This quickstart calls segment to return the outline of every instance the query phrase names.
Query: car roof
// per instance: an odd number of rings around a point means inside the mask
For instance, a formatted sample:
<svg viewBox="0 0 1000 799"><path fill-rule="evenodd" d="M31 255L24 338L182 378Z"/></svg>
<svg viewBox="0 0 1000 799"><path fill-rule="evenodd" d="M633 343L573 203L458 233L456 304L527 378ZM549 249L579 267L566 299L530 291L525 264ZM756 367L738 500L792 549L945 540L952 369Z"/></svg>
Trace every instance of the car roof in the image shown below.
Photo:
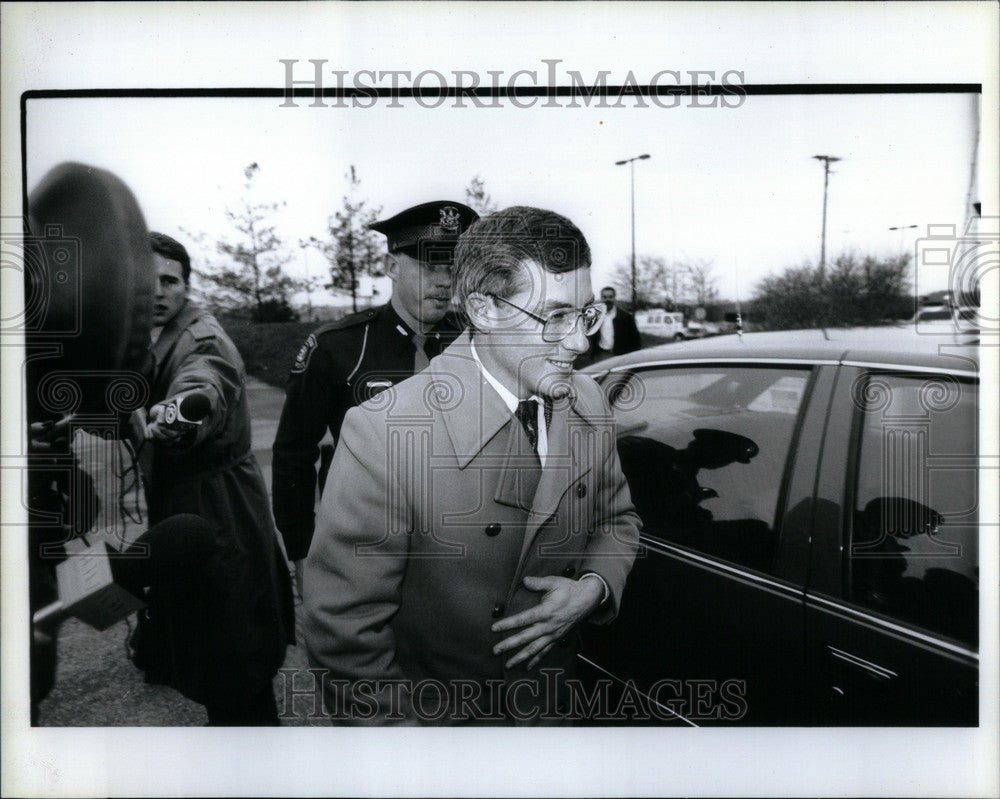
<svg viewBox="0 0 1000 799"><path fill-rule="evenodd" d="M693 360L704 361L737 359L852 363L899 368L941 369L961 373L978 373L978 336L965 334L925 334L906 324L894 326L855 328L835 328L736 334L659 345L602 361L583 370L591 374L663 362Z"/></svg>

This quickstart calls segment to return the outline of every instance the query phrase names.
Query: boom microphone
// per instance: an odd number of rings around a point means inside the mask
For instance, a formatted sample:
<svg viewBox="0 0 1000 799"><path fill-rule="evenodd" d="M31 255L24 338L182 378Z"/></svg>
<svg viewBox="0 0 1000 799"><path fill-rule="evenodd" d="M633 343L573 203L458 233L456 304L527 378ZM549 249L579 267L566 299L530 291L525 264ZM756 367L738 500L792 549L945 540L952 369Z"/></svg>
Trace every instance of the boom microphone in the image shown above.
<svg viewBox="0 0 1000 799"><path fill-rule="evenodd" d="M38 610L33 616L33 625L42 632L56 628L67 616L72 616L99 630L107 629L146 604L141 598L145 587L176 582L192 582L196 587L205 580L216 546L213 529L202 517L191 514L178 514L159 523L137 539L129 548L119 552L102 542L88 548L78 539L66 544L68 558L56 566L59 600Z"/></svg>
<svg viewBox="0 0 1000 799"><path fill-rule="evenodd" d="M135 196L120 178L108 171L80 163L63 163L48 171L28 198L31 235L25 238L26 256L24 264L26 331L26 343L44 345L54 339L60 343L59 356L49 355L28 360L32 388L41 377L54 371L93 372L111 382L116 371L142 370L148 348L157 278L145 222ZM103 411L105 385L94 386L93 395L85 387L82 406L96 405Z"/></svg>

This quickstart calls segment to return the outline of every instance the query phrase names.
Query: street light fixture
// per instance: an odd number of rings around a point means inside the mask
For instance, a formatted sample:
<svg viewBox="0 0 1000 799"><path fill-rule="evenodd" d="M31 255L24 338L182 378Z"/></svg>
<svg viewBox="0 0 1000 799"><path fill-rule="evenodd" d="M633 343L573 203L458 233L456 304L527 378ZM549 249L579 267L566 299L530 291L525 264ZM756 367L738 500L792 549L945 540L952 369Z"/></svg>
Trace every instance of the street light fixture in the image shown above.
<svg viewBox="0 0 1000 799"><path fill-rule="evenodd" d="M634 171L634 162L637 160L644 160L652 157L648 154L642 154L631 158L620 160L615 162L615 166L621 166L626 164L630 165L631 210L631 287L632 309L634 313L637 309L638 305L638 299L636 291L636 267L635 244L635 194Z"/></svg>
<svg viewBox="0 0 1000 799"><path fill-rule="evenodd" d="M825 276L826 227L828 180L830 172L830 163L842 160L840 157L825 155L814 155L813 158L824 162L824 186L823 205L820 264L820 277L821 283Z"/></svg>
<svg viewBox="0 0 1000 799"><path fill-rule="evenodd" d="M915 224L910 225L892 226L887 229L890 231L899 231L900 245L900 252L904 253L904 230L915 229L919 226Z"/></svg>

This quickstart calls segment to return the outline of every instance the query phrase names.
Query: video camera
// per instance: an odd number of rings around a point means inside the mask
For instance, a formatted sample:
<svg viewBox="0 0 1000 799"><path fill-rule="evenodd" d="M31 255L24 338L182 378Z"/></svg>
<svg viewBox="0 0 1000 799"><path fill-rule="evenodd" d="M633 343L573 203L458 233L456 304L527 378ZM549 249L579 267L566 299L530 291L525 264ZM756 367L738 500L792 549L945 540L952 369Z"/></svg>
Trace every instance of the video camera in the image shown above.
<svg viewBox="0 0 1000 799"><path fill-rule="evenodd" d="M35 611L32 618L34 631L47 634L54 631L69 615L102 632L145 606L143 596L145 588L179 580L196 583L213 556L216 544L212 528L201 517L191 514L177 514L157 524L126 549L119 550L98 535L75 539L64 544L67 558L56 566L58 599Z"/></svg>
<svg viewBox="0 0 1000 799"><path fill-rule="evenodd" d="M98 514L99 500L93 485L70 446L75 432L82 428L112 437L127 414L142 406L149 389L143 375L148 353L156 279L148 232L139 205L129 188L112 173L82 164L64 162L46 174L28 198L28 217L21 246L25 310L21 327L24 337L28 434L27 471L28 549L30 606L39 624L32 624L31 673L32 714L35 719L38 702L48 693L55 681L55 643L51 634L69 611L101 628L141 602L142 588L133 581L132 589L115 584L112 578L122 557L101 545L85 553L77 536L86 535ZM128 571L143 561L147 579L160 570L155 548L139 550Z"/></svg>

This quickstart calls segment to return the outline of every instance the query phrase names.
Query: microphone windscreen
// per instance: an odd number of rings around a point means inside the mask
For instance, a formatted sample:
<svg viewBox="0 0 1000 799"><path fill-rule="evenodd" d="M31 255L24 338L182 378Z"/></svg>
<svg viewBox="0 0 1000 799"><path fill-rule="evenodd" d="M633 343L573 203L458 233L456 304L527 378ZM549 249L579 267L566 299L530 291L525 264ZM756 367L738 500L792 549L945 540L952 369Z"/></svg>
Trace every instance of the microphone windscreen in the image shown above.
<svg viewBox="0 0 1000 799"><path fill-rule="evenodd" d="M193 422L198 422L205 418L210 412L211 408L211 404L208 397L204 394L199 392L193 392L184 396L180 401L178 408L180 414L185 420Z"/></svg>
<svg viewBox="0 0 1000 799"><path fill-rule="evenodd" d="M25 286L26 339L43 345L54 339L62 347L60 356L43 358L37 367L45 372L61 370L110 373L125 370L141 370L147 356L157 278L147 228L135 196L124 182L111 172L80 163L61 163L46 173L29 197L31 236L26 239ZM98 399L105 394L101 386Z"/></svg>
<svg viewBox="0 0 1000 799"><path fill-rule="evenodd" d="M140 593L144 587L173 582L199 581L203 579L216 552L215 530L201 517L193 514L177 514L162 521L143 534L127 549L121 552L109 552L111 568L115 582L133 593Z"/></svg>

